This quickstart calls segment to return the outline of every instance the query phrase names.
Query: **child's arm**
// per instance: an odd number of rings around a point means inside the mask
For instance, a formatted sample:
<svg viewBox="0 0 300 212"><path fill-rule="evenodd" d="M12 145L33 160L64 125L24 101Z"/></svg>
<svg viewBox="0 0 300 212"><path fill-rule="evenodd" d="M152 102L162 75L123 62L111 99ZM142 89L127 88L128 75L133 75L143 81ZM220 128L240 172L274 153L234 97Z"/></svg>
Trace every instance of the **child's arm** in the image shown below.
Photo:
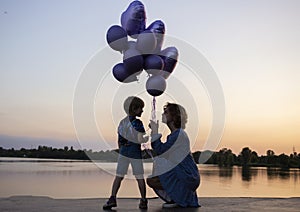
<svg viewBox="0 0 300 212"><path fill-rule="evenodd" d="M145 136L144 138L145 133L143 133L139 132L138 135L138 143L144 143L148 141L149 137L150 136Z"/></svg>

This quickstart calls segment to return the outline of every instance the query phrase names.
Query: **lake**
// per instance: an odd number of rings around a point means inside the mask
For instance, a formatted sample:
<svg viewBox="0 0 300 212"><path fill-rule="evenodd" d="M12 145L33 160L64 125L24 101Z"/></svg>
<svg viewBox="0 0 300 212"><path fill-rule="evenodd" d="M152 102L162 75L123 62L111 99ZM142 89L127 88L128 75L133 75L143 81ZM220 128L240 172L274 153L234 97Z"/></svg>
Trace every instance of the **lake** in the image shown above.
<svg viewBox="0 0 300 212"><path fill-rule="evenodd" d="M116 163L98 163L70 160L39 159L17 158L0 158L0 197L8 197L14 195L31 195L48 196L54 198L105 198L110 195L111 187L114 177ZM201 184L197 191L199 197L300 197L300 169L296 169L282 170L278 168L253 167L246 170L240 167L226 168L222 168L212 165L198 165L201 178ZM138 185L129 171L128 178L124 179L118 194L119 197L139 197ZM144 163L145 175L150 174L152 169L152 163ZM147 197L152 197L156 196L150 188L147 188Z"/></svg>

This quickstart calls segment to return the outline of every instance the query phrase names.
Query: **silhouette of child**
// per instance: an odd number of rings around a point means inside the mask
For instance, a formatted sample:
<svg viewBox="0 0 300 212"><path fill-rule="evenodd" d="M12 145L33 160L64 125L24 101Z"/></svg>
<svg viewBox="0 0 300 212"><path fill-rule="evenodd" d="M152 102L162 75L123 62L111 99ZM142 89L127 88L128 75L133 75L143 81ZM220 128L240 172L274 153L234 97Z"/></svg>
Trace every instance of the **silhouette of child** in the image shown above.
<svg viewBox="0 0 300 212"><path fill-rule="evenodd" d="M147 142L148 138L144 137L145 131L142 121L135 117L140 117L143 111L144 103L139 97L129 96L124 102L124 109L127 115L127 116L120 121L118 128L118 136L119 154L117 167L116 174L112 187L111 195L108 201L103 207L103 209L110 209L117 206L116 196L119 189L122 181L127 173L129 165L130 163L132 168L133 174L136 178L141 196L139 207L141 209L147 209L146 188L144 177L144 171L143 167L142 158L141 143Z"/></svg>

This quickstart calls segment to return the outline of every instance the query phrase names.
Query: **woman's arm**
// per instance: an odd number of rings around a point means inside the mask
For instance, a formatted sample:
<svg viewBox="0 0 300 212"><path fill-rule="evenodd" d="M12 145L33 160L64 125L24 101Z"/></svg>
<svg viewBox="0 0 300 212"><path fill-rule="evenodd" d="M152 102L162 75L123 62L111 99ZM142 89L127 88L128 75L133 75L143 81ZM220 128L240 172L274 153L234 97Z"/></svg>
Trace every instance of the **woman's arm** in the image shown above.
<svg viewBox="0 0 300 212"><path fill-rule="evenodd" d="M167 138L167 141L164 143L161 142L161 134L158 133L159 121L155 122L151 120L149 126L151 129L151 145L157 154L161 154L165 152L172 147L177 139L178 135L177 133L169 135Z"/></svg>
<svg viewBox="0 0 300 212"><path fill-rule="evenodd" d="M152 140L152 141L151 145L154 150L157 154L162 154L168 150L173 146L176 141L177 136L171 136L169 135L166 142L164 143L161 142L161 134L156 140ZM157 135L159 135L158 133Z"/></svg>

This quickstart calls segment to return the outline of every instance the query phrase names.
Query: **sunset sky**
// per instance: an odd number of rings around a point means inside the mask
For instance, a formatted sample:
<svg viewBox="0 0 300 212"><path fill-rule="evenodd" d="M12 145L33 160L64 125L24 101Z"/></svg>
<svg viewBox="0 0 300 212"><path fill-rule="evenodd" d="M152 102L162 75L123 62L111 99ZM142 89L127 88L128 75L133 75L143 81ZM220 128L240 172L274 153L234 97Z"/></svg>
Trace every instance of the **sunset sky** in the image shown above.
<svg viewBox="0 0 300 212"><path fill-rule="evenodd" d="M28 0L24 1L12 0L0 0L0 100L0 146L6 148L35 147L42 145L61 147L66 145L96 150L117 148L116 131L118 123L123 116L122 103L127 95L138 95L143 98L146 104L142 118L146 126L150 117L152 97L145 92L144 80L146 76L142 74L140 83L121 84L112 77L111 69L103 69L106 59L101 57L101 53L111 54L112 60L120 62L122 55L108 47L106 41L106 33L109 27L116 24L120 25L120 17L131 1L78 0ZM300 152L300 21L300 0L214 0L210 1L194 0L181 1L177 0L156 1L144 0L147 19L147 26L155 20L162 20L166 26L166 36L187 44L195 48L211 67L222 87L225 103L219 107L225 107L225 126L222 138L216 149L231 148L236 155L246 146L260 154L265 154L268 149L274 150L276 154L285 153L289 155L295 146L296 152ZM196 81L184 61L179 61L186 56L180 54L178 64L167 82L167 91L157 99L157 109L159 118L165 101L175 101L184 106L190 116L187 130L192 141L192 150L203 150L208 135L211 128L212 112L210 94L205 87L205 82ZM99 69L99 74L104 80L97 84L93 101L94 117L100 136L94 136L85 131L87 140L77 141L78 129L75 130L73 115L73 102L74 94L85 71L89 71L92 62L98 61L93 68ZM168 133L166 127L161 125L161 132ZM184 54L184 50L179 48L179 53ZM172 44L166 43L164 48Z"/></svg>

